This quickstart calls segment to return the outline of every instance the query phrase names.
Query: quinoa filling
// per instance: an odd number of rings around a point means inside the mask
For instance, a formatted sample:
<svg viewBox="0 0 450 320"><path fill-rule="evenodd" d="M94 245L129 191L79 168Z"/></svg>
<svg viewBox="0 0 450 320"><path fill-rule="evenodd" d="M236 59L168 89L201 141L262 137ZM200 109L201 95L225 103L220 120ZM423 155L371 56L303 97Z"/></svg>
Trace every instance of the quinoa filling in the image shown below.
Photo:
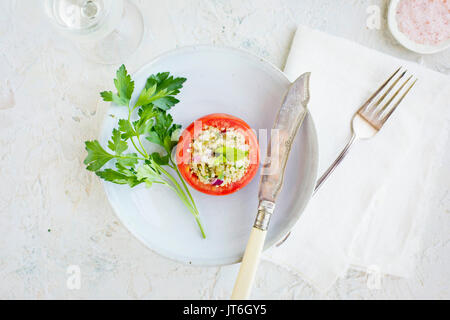
<svg viewBox="0 0 450 320"><path fill-rule="evenodd" d="M190 169L198 178L202 183L220 187L226 186L231 183L239 181L245 174L250 164L249 155L249 146L243 134L237 130L229 127L226 131L215 127L210 126L206 126L200 134L194 139L190 145L191 157Z"/></svg>

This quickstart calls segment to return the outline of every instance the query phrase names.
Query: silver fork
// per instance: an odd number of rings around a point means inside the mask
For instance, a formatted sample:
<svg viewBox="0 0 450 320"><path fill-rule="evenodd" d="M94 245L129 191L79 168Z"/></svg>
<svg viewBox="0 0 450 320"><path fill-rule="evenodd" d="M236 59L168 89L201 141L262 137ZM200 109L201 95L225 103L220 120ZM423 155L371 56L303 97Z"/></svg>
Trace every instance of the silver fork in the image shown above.
<svg viewBox="0 0 450 320"><path fill-rule="evenodd" d="M404 76L407 72L406 70L397 75L402 68L400 67L386 80L358 110L354 115L352 120L351 127L352 134L348 142L334 162L323 174L318 180L315 187L314 194L345 157L353 143L359 139L365 139L372 138L375 134L379 132L382 127L417 81L417 79L414 80L398 99L394 103L394 100L410 80L413 76L409 76L403 83L398 86L397 85ZM390 92L397 86L397 90L389 96ZM389 88L384 91L384 88L390 84Z"/></svg>
<svg viewBox="0 0 450 320"><path fill-rule="evenodd" d="M341 162L347 154L354 142L360 139L369 139L376 135L380 130L388 119L393 113L414 85L418 79L413 80L405 90L404 87L409 83L413 76L411 75L403 82L399 81L407 74L406 70L401 72L402 67L400 67L386 80L358 110L353 116L351 124L351 136L348 142L336 159L317 181L314 191L314 195L324 182ZM289 232L276 246L280 246L289 236ZM403 92L399 98L395 99L401 91ZM389 88L385 89L389 84Z"/></svg>

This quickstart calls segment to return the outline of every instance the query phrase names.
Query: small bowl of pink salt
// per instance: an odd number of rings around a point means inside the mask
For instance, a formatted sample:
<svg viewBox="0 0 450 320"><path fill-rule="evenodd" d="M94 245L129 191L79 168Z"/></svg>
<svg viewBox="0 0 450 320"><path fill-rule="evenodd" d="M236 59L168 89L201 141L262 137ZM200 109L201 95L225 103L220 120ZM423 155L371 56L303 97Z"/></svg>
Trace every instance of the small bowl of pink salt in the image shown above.
<svg viewBox="0 0 450 320"><path fill-rule="evenodd" d="M408 49L423 54L430 54L445 50L450 47L450 0L391 0L388 13L388 25L391 32L398 42Z"/></svg>

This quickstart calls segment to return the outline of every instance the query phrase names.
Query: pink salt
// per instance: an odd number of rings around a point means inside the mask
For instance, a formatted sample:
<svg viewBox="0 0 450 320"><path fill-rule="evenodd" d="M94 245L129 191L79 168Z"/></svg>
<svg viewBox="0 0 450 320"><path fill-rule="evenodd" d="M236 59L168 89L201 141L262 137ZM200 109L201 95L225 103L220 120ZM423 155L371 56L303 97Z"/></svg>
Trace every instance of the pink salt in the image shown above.
<svg viewBox="0 0 450 320"><path fill-rule="evenodd" d="M450 1L444 0L400 0L396 10L396 17L399 30L407 36L411 40L420 44L435 45L447 40L450 39Z"/></svg>

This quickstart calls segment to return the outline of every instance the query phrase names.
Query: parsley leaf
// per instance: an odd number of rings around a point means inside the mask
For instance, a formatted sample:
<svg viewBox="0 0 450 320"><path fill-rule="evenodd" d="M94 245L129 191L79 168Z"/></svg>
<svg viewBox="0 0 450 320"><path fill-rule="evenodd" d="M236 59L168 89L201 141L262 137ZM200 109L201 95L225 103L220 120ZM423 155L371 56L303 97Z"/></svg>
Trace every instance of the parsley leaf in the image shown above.
<svg viewBox="0 0 450 320"><path fill-rule="evenodd" d="M147 78L146 87L147 88L153 86L154 84L159 85L165 80L169 77L170 73L168 72L164 72L162 73L153 74Z"/></svg>
<svg viewBox="0 0 450 320"><path fill-rule="evenodd" d="M161 140L161 139L157 132L152 128L152 131L149 132L147 137L145 138L149 141L153 143L157 144L161 146L164 146L163 140Z"/></svg>
<svg viewBox="0 0 450 320"><path fill-rule="evenodd" d="M161 136L159 137L164 137L167 133L172 123L173 123L173 119L171 115L165 112L159 112L156 116L156 122L154 126L155 131Z"/></svg>
<svg viewBox="0 0 450 320"><path fill-rule="evenodd" d="M173 96L179 93L183 85L187 78L175 78L167 72L159 73L155 75L151 75L147 80L145 87L138 100L137 105L143 105L152 103L153 105L162 110L165 111L169 109L180 101Z"/></svg>
<svg viewBox="0 0 450 320"><path fill-rule="evenodd" d="M138 163L137 154L135 153L129 153L124 156L125 157L119 158L117 159L117 163L123 166L128 167L134 168L134 166Z"/></svg>
<svg viewBox="0 0 450 320"><path fill-rule="evenodd" d="M153 124L154 116L158 113L154 111L154 109L152 105L146 105L142 107L138 110L139 119L133 123L135 130L138 134L143 134L147 132L148 126Z"/></svg>
<svg viewBox="0 0 450 320"><path fill-rule="evenodd" d="M178 144L178 140L181 127L181 125L175 124L170 127L164 140L164 146L169 153L170 153L173 148ZM175 139L173 138L176 137Z"/></svg>
<svg viewBox="0 0 450 320"><path fill-rule="evenodd" d="M159 73L155 75L151 75L147 80L146 84L146 88L148 88L156 84L159 91L160 90L167 90L167 92L171 92L172 95L178 94L180 89L182 88L183 84L186 80L186 78L178 77L180 78L174 78L172 75L171 77L169 72L165 72L163 73Z"/></svg>
<svg viewBox="0 0 450 320"><path fill-rule="evenodd" d="M161 182L161 180L160 173L154 168L150 165L146 164L141 166L137 169L137 173L136 175L137 179L146 181L145 182L147 187L151 187L153 183L157 182Z"/></svg>
<svg viewBox="0 0 450 320"><path fill-rule="evenodd" d="M110 154L101 147L100 143L96 140L92 141L85 141L85 147L88 153L87 157L85 158L84 162L87 166L87 170L94 171L98 170L110 160L115 156Z"/></svg>
<svg viewBox="0 0 450 320"><path fill-rule="evenodd" d="M115 129L113 129L113 134L111 139L108 143L108 147L118 155L119 155L123 152L128 149L128 145L127 142L121 139L121 135L119 130Z"/></svg>
<svg viewBox="0 0 450 320"><path fill-rule="evenodd" d="M157 100L156 100L152 103L157 107L162 110L167 110L169 109L179 102L179 100L171 96L164 96L166 97L162 97Z"/></svg>
<svg viewBox="0 0 450 320"><path fill-rule="evenodd" d="M159 111L155 118L156 120L154 125L150 129L146 138L150 142L160 145L165 149L168 154L170 154L173 148L177 145L178 141L178 135L175 135L177 140L173 140L173 134L181 128L181 125L173 124L173 119L171 115L165 112Z"/></svg>
<svg viewBox="0 0 450 320"><path fill-rule="evenodd" d="M130 76L127 71L123 64L118 70L116 74L116 79L114 79L114 83L118 93L114 93L111 91L104 91L100 93L100 94L104 101L111 101L118 105L128 106L131 98L131 96L134 90L134 81L132 81Z"/></svg>
<svg viewBox="0 0 450 320"><path fill-rule="evenodd" d="M164 155L166 156L161 156L159 153L155 152L151 154L151 156L152 160L157 164L161 166L164 165L168 165L169 163L169 154Z"/></svg>
<svg viewBox="0 0 450 320"><path fill-rule="evenodd" d="M113 170L114 169L104 169L106 170L96 172L96 175L105 180L111 182L118 184L127 184L131 187L133 187L143 182L144 181L140 181L134 173L128 170L125 170L121 172Z"/></svg>
<svg viewBox="0 0 450 320"><path fill-rule="evenodd" d="M141 93L139 97L137 103L136 101L136 106L141 106L146 105L152 102L155 99L152 99L152 98L156 91L157 87L156 83L155 85L152 86L148 88L144 88Z"/></svg>
<svg viewBox="0 0 450 320"><path fill-rule="evenodd" d="M126 69L124 65L122 65L118 70L116 74L116 79L114 79L114 83L118 93L118 96L122 99L126 100L129 102L131 98L132 94L134 90L134 81L131 80L131 76L128 74Z"/></svg>
<svg viewBox="0 0 450 320"><path fill-rule="evenodd" d="M124 119L120 119L118 123L118 130L122 133L121 136L122 139L126 140L132 137L137 136L137 134L134 129L132 125L128 120Z"/></svg>
<svg viewBox="0 0 450 320"><path fill-rule="evenodd" d="M104 91L100 93L100 94L104 101L113 101L113 93L110 91Z"/></svg>

